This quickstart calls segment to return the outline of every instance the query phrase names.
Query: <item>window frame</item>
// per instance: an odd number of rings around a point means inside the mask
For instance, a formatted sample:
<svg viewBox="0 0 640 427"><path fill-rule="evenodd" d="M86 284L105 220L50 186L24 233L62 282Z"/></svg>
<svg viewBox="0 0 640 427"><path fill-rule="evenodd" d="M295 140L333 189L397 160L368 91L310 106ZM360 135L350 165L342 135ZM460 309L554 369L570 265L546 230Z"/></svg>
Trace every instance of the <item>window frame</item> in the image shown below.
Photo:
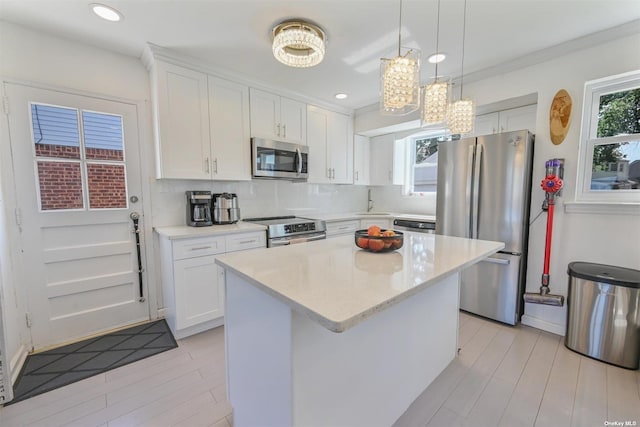
<svg viewBox="0 0 640 427"><path fill-rule="evenodd" d="M411 134L402 139L404 142L405 147L404 151L405 155L405 166L402 189L402 195L406 197L423 197L429 194L435 194L437 191L437 175L434 183L436 190L432 191L412 191L415 186L414 178L415 179L414 169L415 165L415 143L417 140L442 137L447 138L452 138L450 132L445 128L435 128L433 129L426 129Z"/></svg>
<svg viewBox="0 0 640 427"><path fill-rule="evenodd" d="M591 190L591 183L593 168L593 155L595 146L624 142L636 141L640 140L640 134L636 134L608 137L597 137L598 117L601 96L613 93L640 88L640 70L585 82L585 86L580 137L579 141L578 160L575 201L577 202L615 204L640 204L640 190Z"/></svg>

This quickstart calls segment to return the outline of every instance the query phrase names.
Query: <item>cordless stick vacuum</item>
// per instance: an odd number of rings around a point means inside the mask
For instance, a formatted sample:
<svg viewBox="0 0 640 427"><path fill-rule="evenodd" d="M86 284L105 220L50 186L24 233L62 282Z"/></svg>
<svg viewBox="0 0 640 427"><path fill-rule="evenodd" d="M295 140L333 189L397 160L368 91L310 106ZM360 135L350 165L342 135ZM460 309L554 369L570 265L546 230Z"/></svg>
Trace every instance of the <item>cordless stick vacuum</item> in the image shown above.
<svg viewBox="0 0 640 427"><path fill-rule="evenodd" d="M540 290L539 293L524 293L524 302L556 306L563 306L564 302L564 296L560 295L550 294L549 281L549 269L551 249L552 234L554 210L555 202L562 188L563 183L562 179L563 171L563 160L559 159L553 159L546 162L545 166L546 170L546 175L540 184L545 193L545 200L542 208L547 210L546 240L545 245L544 264Z"/></svg>

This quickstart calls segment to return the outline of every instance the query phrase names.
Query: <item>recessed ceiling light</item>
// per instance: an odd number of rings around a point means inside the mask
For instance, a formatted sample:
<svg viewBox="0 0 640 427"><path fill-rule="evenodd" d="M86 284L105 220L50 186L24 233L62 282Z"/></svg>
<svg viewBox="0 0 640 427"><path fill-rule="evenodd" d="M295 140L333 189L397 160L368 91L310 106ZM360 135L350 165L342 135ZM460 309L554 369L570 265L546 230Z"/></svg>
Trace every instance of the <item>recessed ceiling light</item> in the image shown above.
<svg viewBox="0 0 640 427"><path fill-rule="evenodd" d="M102 4L94 3L90 5L93 12L98 16L104 19L112 22L116 22L122 20L123 18L122 14L118 11L108 6Z"/></svg>
<svg viewBox="0 0 640 427"><path fill-rule="evenodd" d="M335 96L336 99L345 99L349 96L345 93L337 93Z"/></svg>
<svg viewBox="0 0 640 427"><path fill-rule="evenodd" d="M442 53L437 53L428 57L428 62L431 63L439 63L445 60L446 56L446 54Z"/></svg>

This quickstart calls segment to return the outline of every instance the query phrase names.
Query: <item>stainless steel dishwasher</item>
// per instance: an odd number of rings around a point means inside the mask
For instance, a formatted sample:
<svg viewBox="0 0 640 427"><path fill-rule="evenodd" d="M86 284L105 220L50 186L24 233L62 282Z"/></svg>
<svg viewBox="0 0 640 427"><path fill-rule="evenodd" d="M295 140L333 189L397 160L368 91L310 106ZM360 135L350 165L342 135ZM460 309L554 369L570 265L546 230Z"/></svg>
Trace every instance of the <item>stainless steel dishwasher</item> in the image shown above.
<svg viewBox="0 0 640 427"><path fill-rule="evenodd" d="M428 233L435 233L436 222L428 220L404 219L395 219L393 225L395 230L404 231L408 231Z"/></svg>

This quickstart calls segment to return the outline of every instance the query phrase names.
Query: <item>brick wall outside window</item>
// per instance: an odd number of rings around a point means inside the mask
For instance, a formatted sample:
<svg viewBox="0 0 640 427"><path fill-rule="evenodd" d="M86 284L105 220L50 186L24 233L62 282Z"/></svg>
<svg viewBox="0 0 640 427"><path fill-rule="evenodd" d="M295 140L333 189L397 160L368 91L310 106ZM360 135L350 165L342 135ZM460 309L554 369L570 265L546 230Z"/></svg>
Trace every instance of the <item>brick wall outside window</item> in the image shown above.
<svg viewBox="0 0 640 427"><path fill-rule="evenodd" d="M51 144L35 144L36 157L44 157L65 158L80 159L80 151L78 146L55 145Z"/></svg>
<svg viewBox="0 0 640 427"><path fill-rule="evenodd" d="M126 201L125 170L124 166L117 165L97 164L88 163L87 166L87 171L89 191L89 206L91 209L102 208L126 208L127 204Z"/></svg>
<svg viewBox="0 0 640 427"><path fill-rule="evenodd" d="M82 186L80 164L73 162L56 162L38 161L38 171L40 192L41 206L41 210L74 209L79 209L83 208Z"/></svg>

